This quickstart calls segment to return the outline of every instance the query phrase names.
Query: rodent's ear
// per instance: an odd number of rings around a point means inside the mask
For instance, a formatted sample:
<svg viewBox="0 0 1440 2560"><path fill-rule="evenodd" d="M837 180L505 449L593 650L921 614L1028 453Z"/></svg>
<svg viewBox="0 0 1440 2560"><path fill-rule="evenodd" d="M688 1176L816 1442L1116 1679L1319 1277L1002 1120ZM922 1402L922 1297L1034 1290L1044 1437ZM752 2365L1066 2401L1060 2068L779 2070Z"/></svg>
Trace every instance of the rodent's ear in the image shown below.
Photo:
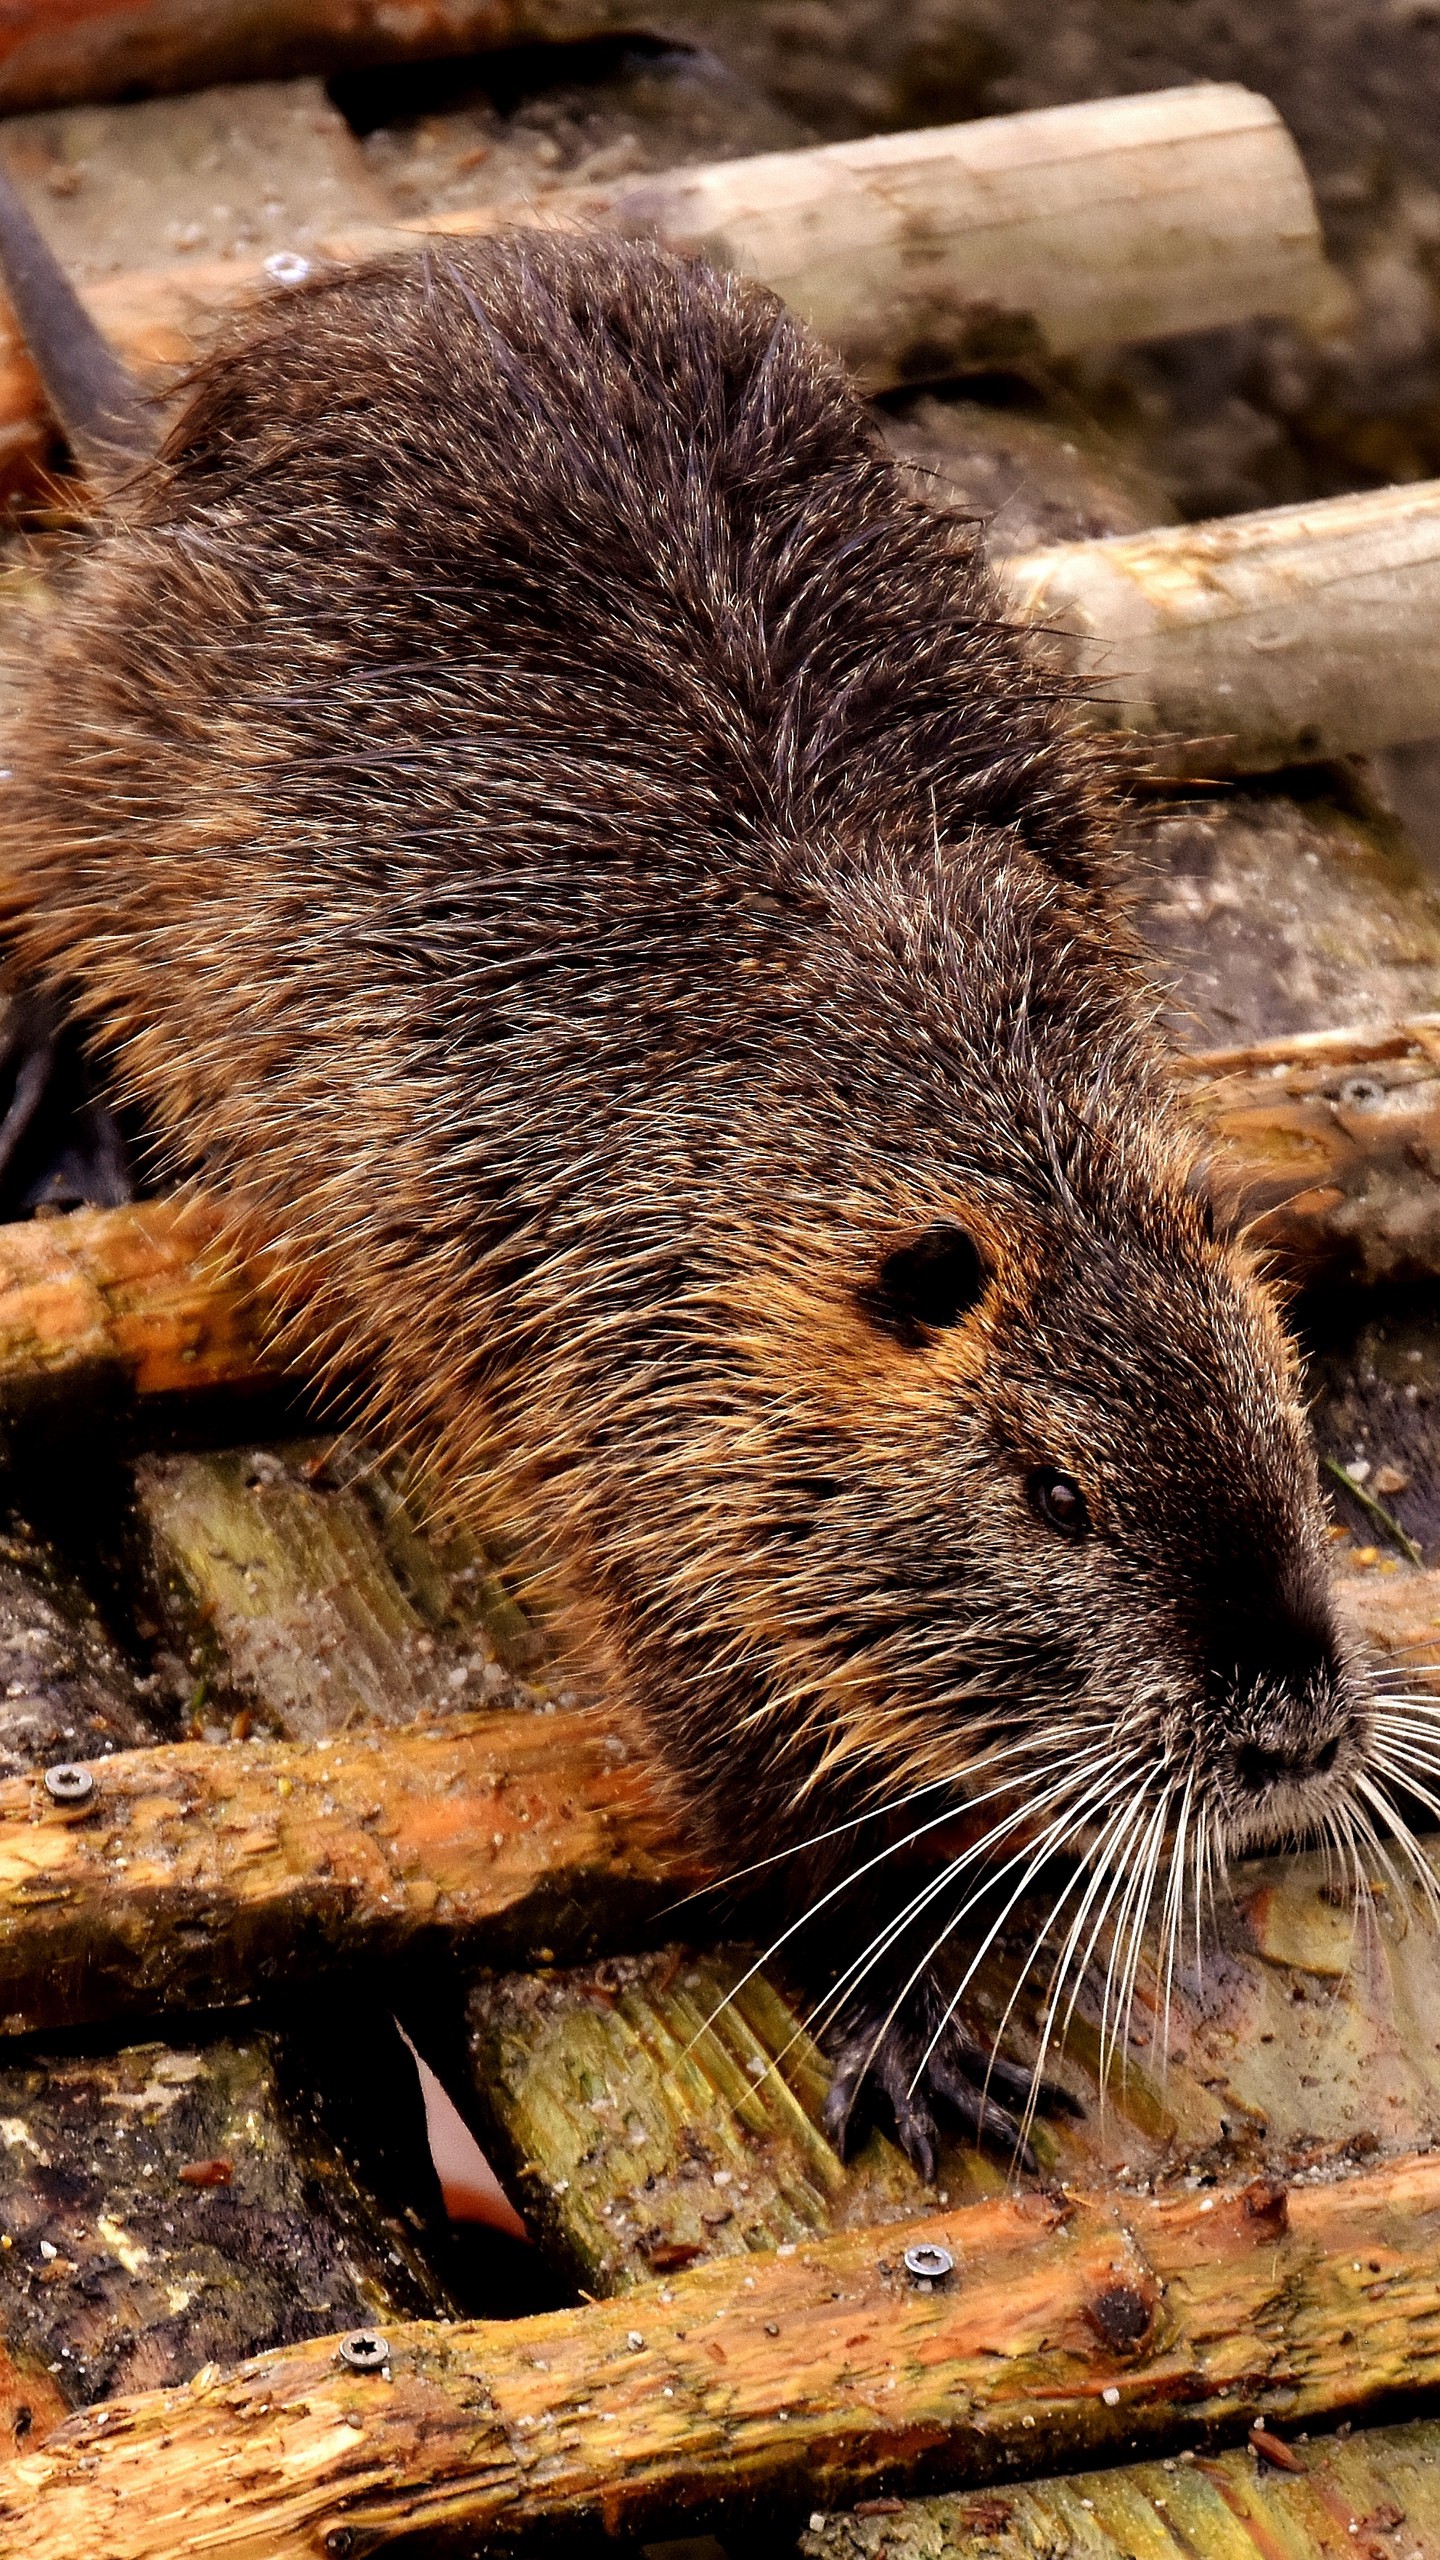
<svg viewBox="0 0 1440 2560"><path fill-rule="evenodd" d="M931 1332L953 1327L980 1302L990 1275L979 1247L966 1230L955 1225L937 1224L886 1256L875 1276L857 1291L858 1304L869 1321L911 1348L922 1348Z"/></svg>

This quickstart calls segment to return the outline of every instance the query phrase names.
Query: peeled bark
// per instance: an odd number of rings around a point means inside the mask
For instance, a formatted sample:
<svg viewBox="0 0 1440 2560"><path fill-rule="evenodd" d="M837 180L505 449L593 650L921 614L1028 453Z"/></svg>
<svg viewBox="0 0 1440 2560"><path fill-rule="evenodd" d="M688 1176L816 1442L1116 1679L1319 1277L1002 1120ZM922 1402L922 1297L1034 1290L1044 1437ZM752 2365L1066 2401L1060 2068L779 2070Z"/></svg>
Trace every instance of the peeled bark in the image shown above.
<svg viewBox="0 0 1440 2560"><path fill-rule="evenodd" d="M1021 619L1044 630L1044 650L1084 678L1083 716L1100 729L1126 731L1154 742L1151 763L1156 774L1204 776L1365 754L1433 737L1440 726L1440 483L1430 481L1092 542L1059 545L1000 563L1003 584Z"/></svg>
<svg viewBox="0 0 1440 2560"><path fill-rule="evenodd" d="M8 2560L65 2560L95 2544L114 2559L355 2560L426 2533L455 2550L557 2521L649 2535L762 2497L816 2504L896 2486L994 2482L1009 2468L1182 2444L1207 2428L1367 2411L1384 2394L1440 2382L1440 2159L1409 2156L1332 2185L1247 2184L1161 2198L1072 2193L1005 2198L875 2233L851 2233L772 2255L690 2269L614 2302L519 2321L391 2328L385 2374L351 2372L324 2340L75 2419L0 2476L0 2527ZM955 2274L933 2290L906 2275L903 2249L938 2245L954 2258Z"/></svg>

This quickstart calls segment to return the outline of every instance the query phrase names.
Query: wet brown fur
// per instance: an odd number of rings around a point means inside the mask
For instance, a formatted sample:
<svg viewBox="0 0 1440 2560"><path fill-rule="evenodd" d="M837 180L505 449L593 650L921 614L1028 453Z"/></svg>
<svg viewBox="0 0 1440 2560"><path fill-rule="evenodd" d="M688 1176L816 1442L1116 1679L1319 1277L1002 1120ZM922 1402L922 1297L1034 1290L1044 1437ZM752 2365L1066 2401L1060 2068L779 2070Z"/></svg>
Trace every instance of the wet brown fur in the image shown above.
<svg viewBox="0 0 1440 2560"><path fill-rule="evenodd" d="M19 955L87 1014L150 1115L279 1254L312 1360L373 1376L382 1419L407 1431L476 1515L521 1504L722 1853L735 1863L971 1758L985 1736L1033 1730L1039 1770L1071 1718L1146 1737L1155 1768L1195 1766L1234 1830L1272 1827L1341 1787L1364 1741L1328 1610L1316 1480L1276 1312L1237 1251L1211 1241L1189 1185L1195 1144L1168 1080L1110 878L1110 808L1090 757L1002 621L972 540L913 501L836 368L763 292L638 248L527 237L334 280L268 307L202 369L163 457L102 532L29 679L4 806ZM866 1286L890 1252L939 1221L981 1243L991 1282L955 1328L903 1340L867 1313ZM1028 1479L1049 1465L1084 1486L1095 1525L1073 1542L1036 1519ZM1254 1735L1302 1773L1248 1807L1234 1755ZM1327 1779L1301 1768L1326 1735L1337 1750Z"/></svg>

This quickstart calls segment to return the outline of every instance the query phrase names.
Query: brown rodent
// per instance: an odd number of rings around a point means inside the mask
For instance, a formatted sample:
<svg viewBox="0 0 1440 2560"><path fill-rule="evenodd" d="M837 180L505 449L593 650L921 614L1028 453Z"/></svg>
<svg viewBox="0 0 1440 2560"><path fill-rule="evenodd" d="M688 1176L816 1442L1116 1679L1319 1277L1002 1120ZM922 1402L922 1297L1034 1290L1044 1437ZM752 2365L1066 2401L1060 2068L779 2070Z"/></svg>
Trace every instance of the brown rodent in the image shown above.
<svg viewBox="0 0 1440 2560"><path fill-rule="evenodd" d="M374 1380L375 1415L405 1433L467 1512L526 1520L728 1868L801 1844L791 1897L828 1944L854 1903L856 1961L831 2009L840 2136L868 2071L928 2167L938 2102L1012 2139L996 2095L981 2096L987 2061L943 2003L924 1922L949 1924L985 1861L903 1863L896 1840L971 1802L1003 1877L1066 1847L1099 1879L1071 1948L1138 1927L1141 1885L1281 1833L1341 1829L1370 1746L1362 1685L1335 1631L1315 1469L1271 1297L1234 1246L1213 1240L1194 1191L1194 1143L1152 1028L1110 871L1110 814L1088 752L1004 625L972 542L904 489L834 365L765 293L641 247L531 235L339 277L285 296L201 367L162 455L100 528L29 673L2 798L16 947L23 965L93 1023L126 1091L276 1251L311 1360ZM1002 2057L992 2087L1018 2109L1026 2082Z"/></svg>

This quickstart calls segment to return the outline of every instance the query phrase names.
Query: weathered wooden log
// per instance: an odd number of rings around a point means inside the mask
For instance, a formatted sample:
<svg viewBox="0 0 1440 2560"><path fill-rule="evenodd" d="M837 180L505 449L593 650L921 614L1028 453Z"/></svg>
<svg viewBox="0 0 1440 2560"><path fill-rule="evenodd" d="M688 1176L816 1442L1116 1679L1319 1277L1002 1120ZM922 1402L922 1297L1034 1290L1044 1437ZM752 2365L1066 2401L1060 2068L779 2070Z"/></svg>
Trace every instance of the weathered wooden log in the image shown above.
<svg viewBox="0 0 1440 2560"><path fill-rule="evenodd" d="M1083 677L1083 712L1093 725L1153 739L1156 773L1214 775L1367 753L1431 737L1440 731L1440 482L1431 481L1099 541L1061 545L1000 563L1005 588L1020 618L1044 631L1043 652Z"/></svg>
<svg viewBox="0 0 1440 2560"><path fill-rule="evenodd" d="M758 2495L814 2505L885 2487L992 2482L1010 2468L1178 2446L1218 2427L1366 2412L1384 2394L1440 2382L1440 2158L1409 2156L1331 2184L1247 2183L1160 2198L1074 2192L1008 2197L874 2233L849 2233L772 2254L689 2269L615 2302L513 2322L394 2327L382 2340L383 2369L357 2373L329 2341L198 2376L189 2390L148 2394L71 2421L0 2475L0 2535L8 2560L65 2560L95 2544L117 2560L162 2560L203 2550L214 2560L360 2560L404 2539L511 2540L552 2519L625 2533L724 2512ZM936 2286L906 2272L906 2249L942 2249L955 2272Z"/></svg>
<svg viewBox="0 0 1440 2560"><path fill-rule="evenodd" d="M365 2320L436 2315L452 2308L400 2227L386 2222L308 2112L287 2099L283 2041L267 2035L171 2048L151 2043L100 2056L30 2051L0 2066L0 2454L33 2440L63 2411L120 2392L185 2380L208 2359L237 2357ZM28 2379L6 2409L5 2367Z"/></svg>
<svg viewBox="0 0 1440 2560"><path fill-rule="evenodd" d="M1209 1183L1218 1220L1229 1228L1246 1228L1276 1262L1296 1278L1338 1273L1366 1281L1411 1278L1440 1271L1440 1015L1370 1033L1302 1035L1238 1051L1198 1053L1186 1061L1187 1072L1206 1084L1205 1114L1215 1142Z"/></svg>
<svg viewBox="0 0 1440 2560"><path fill-rule="evenodd" d="M1426 2420L1292 2442L1265 2430L1245 2448L1115 2467L962 2495L884 2504L884 2512L815 2513L800 2543L801 2560L979 2560L1034 2560L1034 2554L1084 2554L1087 2560L1191 2560L1194 2553L1221 2560L1328 2560L1341 2548L1370 2560L1419 2560L1440 2544L1440 2423Z"/></svg>
<svg viewBox="0 0 1440 2560"><path fill-rule="evenodd" d="M427 1536L402 1474L342 1437L281 1446L144 1458L136 1471L136 1506L159 1603L195 1688L191 1724L208 1727L216 1713L292 1741L314 1741L331 1732L409 1723L421 1715L478 1702L537 1703L511 1674L540 1667L545 1640L476 1543L461 1534Z"/></svg>
<svg viewBox="0 0 1440 2560"><path fill-rule="evenodd" d="M137 1208L76 1212L61 1218L0 1226L0 1410L16 1412L57 1389L85 1397L119 1389L144 1395L263 1383L281 1374L267 1345L254 1275L236 1276L217 1258L215 1220L200 1204L160 1201Z"/></svg>
<svg viewBox="0 0 1440 2560"><path fill-rule="evenodd" d="M650 238L762 280L844 357L866 389L946 375L974 362L1054 356L1278 313L1313 322L1333 313L1338 288L1323 259L1316 216L1299 154L1270 102L1234 85L1206 84L621 180L562 198L566 216ZM452 233L471 226L463 215L436 225Z"/></svg>
<svg viewBox="0 0 1440 2560"><path fill-rule="evenodd" d="M185 2005L203 2009L247 1998L264 1985L311 1976L338 1958L390 1956L428 1929L482 1956L506 1948L514 1959L537 1944L595 1945L597 1931L632 1927L648 1907L699 1879L663 1818L639 1760L614 1725L580 1711L464 1717L447 1726L304 1746L280 1744L181 1744L90 1763L94 1787L81 1805L55 1805L37 1779L0 1783L0 2033Z"/></svg>
<svg viewBox="0 0 1440 2560"><path fill-rule="evenodd" d="M868 388L944 375L965 362L1054 354L1276 314L1316 321L1332 309L1338 288L1324 261L1316 212L1298 152L1270 102L1234 85L1208 84L646 176L393 228L365 228L327 245L335 257L419 253L434 237L496 232L517 222L617 230L699 253L765 281L838 349ZM248 257L186 263L103 279L81 289L88 308L118 354L154 382L192 357L220 315L282 280L298 281L316 262ZM37 379L14 329L0 349L0 442L38 426L46 414Z"/></svg>

